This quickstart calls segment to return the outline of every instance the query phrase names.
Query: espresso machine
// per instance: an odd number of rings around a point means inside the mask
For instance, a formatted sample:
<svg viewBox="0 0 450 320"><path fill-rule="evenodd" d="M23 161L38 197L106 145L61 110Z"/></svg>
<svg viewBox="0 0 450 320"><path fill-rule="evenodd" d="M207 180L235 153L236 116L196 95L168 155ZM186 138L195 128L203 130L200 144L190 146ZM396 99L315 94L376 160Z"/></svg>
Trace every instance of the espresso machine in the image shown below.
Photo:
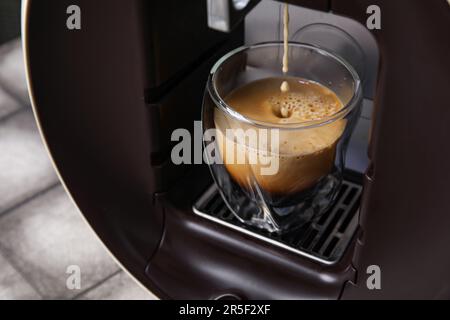
<svg viewBox="0 0 450 320"><path fill-rule="evenodd" d="M218 194L206 165L176 165L171 162L172 132L179 127L194 132L194 121L200 120L203 95L207 78L213 64L228 51L245 44L280 39L281 2L244 0L147 1L143 0L29 0L23 2L23 37L30 93L36 117L44 139L63 183L83 215L110 252L135 279L162 299L450 299L450 152L448 148L450 113L450 59L450 6L446 0L290 0L292 39L339 51L357 70L364 82L365 105L348 153L346 178L334 207L317 221L312 221L299 232L278 236L247 228L234 219ZM381 28L368 29L369 6L380 8ZM69 28L66 21L72 13L68 8L75 5L79 8L79 28ZM340 36L347 44L339 47Z"/></svg>

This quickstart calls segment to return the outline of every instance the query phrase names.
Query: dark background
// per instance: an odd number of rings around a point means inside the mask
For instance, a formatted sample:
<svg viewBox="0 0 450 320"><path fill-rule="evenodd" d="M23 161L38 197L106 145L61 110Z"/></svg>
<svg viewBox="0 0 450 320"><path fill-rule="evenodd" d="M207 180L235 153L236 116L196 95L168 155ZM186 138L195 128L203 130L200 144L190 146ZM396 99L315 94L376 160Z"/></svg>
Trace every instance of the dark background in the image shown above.
<svg viewBox="0 0 450 320"><path fill-rule="evenodd" d="M19 36L20 34L20 20L21 4L21 0L0 0L0 45Z"/></svg>

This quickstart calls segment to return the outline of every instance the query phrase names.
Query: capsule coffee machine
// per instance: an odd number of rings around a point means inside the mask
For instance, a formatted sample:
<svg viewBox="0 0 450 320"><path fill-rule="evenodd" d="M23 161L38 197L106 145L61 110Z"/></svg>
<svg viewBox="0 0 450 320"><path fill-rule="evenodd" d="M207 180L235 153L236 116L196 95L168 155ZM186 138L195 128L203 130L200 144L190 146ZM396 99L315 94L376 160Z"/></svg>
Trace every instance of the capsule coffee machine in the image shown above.
<svg viewBox="0 0 450 320"><path fill-rule="evenodd" d="M99 0L28 0L23 3L23 32L29 84L35 112L41 131L63 182L83 215L112 254L141 283L160 298L186 299L331 299L450 298L450 154L448 146L450 116L449 95L450 45L448 41L450 26L450 6L446 0L292 0L292 22L299 21L299 40L318 40L308 29L312 24L333 25L361 45L350 50L355 68L364 75L366 97L374 100L373 111L365 114L361 123L370 123L370 143L365 142L364 127L358 131L349 154L355 154L335 207L299 232L278 237L246 228L233 219L215 189L206 165L175 166L170 160L171 134L176 127L194 131L194 120L200 120L202 94L211 65L225 53L247 42L277 40L266 30L279 31L279 10L264 10L265 6L280 7L278 2L202 0L191 1ZM377 5L381 14L381 29L367 30L368 8ZM79 7L80 26L68 29L69 6ZM371 36L366 38L351 33L353 25ZM374 286L370 277L376 274L378 278Z"/></svg>

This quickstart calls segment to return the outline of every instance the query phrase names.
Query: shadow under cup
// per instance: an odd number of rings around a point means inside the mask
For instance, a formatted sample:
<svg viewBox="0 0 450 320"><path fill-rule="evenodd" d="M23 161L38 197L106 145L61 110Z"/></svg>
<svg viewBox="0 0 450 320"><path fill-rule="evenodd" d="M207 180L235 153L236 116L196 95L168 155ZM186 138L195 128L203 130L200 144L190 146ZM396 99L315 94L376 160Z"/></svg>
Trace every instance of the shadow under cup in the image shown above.
<svg viewBox="0 0 450 320"><path fill-rule="evenodd" d="M239 48L229 53L219 60L213 68L209 77L203 103L203 122L205 154L214 179L225 202L236 217L245 224L271 232L282 233L298 227L319 217L332 205L342 182L346 148L360 112L362 97L361 82L356 72L347 62L329 52L313 46L297 43L289 43L289 71L286 75L282 73L283 44L276 42ZM278 124L258 121L243 116L225 102L227 96L236 89L255 81L275 77L299 78L318 83L334 92L343 104L343 108L336 113L320 120ZM294 154L284 152L280 145L294 141L301 146L310 146L311 151Z"/></svg>

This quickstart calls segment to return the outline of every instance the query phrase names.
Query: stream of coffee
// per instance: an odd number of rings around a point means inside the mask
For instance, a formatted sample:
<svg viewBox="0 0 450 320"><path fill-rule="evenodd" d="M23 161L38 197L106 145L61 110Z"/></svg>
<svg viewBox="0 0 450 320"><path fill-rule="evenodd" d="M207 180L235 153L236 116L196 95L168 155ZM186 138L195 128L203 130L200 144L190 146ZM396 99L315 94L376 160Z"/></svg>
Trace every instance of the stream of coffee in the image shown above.
<svg viewBox="0 0 450 320"><path fill-rule="evenodd" d="M284 25L283 32L284 44L283 63L282 70L285 75L286 75L289 70L289 48L288 44L289 36L289 5L286 3L284 6ZM282 86L281 84L280 90L283 92L288 92L289 90L289 84L287 81L283 81Z"/></svg>

